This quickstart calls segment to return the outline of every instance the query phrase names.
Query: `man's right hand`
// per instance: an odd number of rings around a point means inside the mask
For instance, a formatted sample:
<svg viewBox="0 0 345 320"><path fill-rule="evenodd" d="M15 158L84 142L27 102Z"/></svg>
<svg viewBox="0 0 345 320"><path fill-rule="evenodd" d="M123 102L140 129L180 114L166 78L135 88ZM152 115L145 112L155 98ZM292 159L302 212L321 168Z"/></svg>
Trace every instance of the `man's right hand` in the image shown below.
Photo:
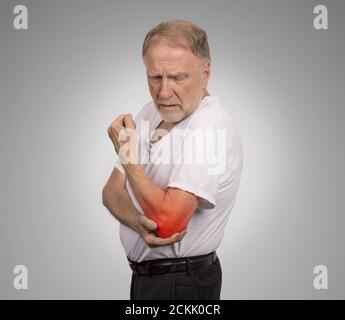
<svg viewBox="0 0 345 320"><path fill-rule="evenodd" d="M146 245L152 248L169 245L181 240L184 236L188 230L181 231L183 232L173 234L171 237L165 238L161 238L156 235L155 231L157 228L157 224L152 220L151 220L144 215L140 214L138 218L138 222L135 229L144 241Z"/></svg>

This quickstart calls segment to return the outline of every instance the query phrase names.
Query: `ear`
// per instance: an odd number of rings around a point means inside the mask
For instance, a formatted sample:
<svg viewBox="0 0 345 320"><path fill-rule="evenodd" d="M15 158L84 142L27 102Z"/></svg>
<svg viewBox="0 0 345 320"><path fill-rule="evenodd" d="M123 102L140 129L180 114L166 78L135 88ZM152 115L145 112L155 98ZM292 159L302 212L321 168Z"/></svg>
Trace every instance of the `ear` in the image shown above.
<svg viewBox="0 0 345 320"><path fill-rule="evenodd" d="M204 71L203 69L205 77L207 77L207 80L210 76L211 63L209 59L205 64L204 67Z"/></svg>
<svg viewBox="0 0 345 320"><path fill-rule="evenodd" d="M204 85L205 89L207 87L208 81L210 77L211 67L211 63L209 59L203 66L202 73L202 81Z"/></svg>

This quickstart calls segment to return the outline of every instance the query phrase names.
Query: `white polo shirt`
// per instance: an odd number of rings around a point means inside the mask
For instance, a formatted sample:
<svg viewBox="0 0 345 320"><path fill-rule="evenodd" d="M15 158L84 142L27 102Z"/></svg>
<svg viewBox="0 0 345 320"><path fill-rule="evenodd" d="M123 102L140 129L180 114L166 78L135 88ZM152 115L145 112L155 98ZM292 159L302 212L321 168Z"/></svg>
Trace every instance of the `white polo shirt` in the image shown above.
<svg viewBox="0 0 345 320"><path fill-rule="evenodd" d="M163 190L169 187L175 187L192 193L200 199L199 206L188 223L187 232L182 240L171 245L154 248L148 247L138 234L130 228L120 223L120 239L124 248L126 255L130 260L139 262L148 260L166 258L187 257L207 254L217 249L222 241L225 226L234 205L240 181L243 164L243 151L240 137L231 115L224 107L218 97L210 95L203 98L196 110L189 116L178 123L161 139L153 144L149 144L149 138L163 119L152 101L146 104L135 118L139 137L138 148L138 154L143 167L150 179ZM126 189L133 204L139 212L144 214L127 179L126 180ZM124 169L117 158L114 166L124 174Z"/></svg>

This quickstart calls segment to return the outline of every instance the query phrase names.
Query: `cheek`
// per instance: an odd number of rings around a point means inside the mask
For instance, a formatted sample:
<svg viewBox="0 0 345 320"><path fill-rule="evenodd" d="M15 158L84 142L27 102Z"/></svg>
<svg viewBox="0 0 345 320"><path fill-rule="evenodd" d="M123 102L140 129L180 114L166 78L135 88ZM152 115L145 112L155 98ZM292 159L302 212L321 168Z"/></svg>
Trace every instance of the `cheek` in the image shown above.
<svg viewBox="0 0 345 320"><path fill-rule="evenodd" d="M190 101L191 97L193 97L195 89L193 84L192 83L188 83L190 84L187 84L182 87L178 88L177 92L179 92L182 98L187 101L187 100Z"/></svg>
<svg viewBox="0 0 345 320"><path fill-rule="evenodd" d="M152 96L156 96L158 91L156 86L153 85L149 85L149 90Z"/></svg>
<svg viewBox="0 0 345 320"><path fill-rule="evenodd" d="M194 102L199 94L199 87L201 86L194 84L196 83L191 83L184 87L183 92L183 97L185 101L188 105Z"/></svg>

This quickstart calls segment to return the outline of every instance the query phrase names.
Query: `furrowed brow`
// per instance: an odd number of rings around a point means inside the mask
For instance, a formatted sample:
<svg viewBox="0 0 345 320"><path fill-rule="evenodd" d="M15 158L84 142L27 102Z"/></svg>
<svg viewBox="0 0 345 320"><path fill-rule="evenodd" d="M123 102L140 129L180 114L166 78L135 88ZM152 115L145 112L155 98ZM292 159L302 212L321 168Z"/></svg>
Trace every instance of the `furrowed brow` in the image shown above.
<svg viewBox="0 0 345 320"><path fill-rule="evenodd" d="M186 72L175 72L177 73L173 73L167 74L168 77L172 77L185 76L189 74ZM152 72L154 73L147 73L148 77L153 77L162 76L161 73L156 73Z"/></svg>

